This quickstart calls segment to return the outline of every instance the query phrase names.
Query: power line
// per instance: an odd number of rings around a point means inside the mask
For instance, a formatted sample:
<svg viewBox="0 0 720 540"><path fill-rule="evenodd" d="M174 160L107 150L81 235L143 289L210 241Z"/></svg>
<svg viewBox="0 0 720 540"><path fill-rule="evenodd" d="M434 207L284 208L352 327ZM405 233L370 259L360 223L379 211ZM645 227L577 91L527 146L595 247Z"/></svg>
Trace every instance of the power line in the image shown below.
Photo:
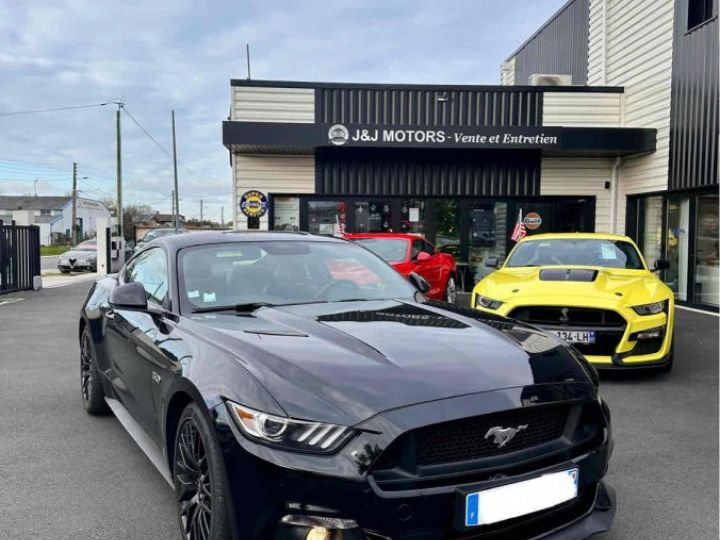
<svg viewBox="0 0 720 540"><path fill-rule="evenodd" d="M29 114L62 111L82 109L88 108L105 106L111 103L112 100L106 102L100 103L72 106L61 107L41 109L22 110L18 111L0 112L0 116L9 116Z"/></svg>

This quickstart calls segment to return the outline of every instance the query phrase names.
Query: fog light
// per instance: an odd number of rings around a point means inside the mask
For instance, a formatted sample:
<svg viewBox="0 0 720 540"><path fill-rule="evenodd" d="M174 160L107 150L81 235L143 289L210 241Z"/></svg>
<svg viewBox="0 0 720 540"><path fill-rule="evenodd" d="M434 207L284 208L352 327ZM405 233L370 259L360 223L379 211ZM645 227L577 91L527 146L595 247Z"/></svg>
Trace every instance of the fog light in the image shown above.
<svg viewBox="0 0 720 540"><path fill-rule="evenodd" d="M662 338L664 335L664 327L657 327L641 331L635 332L630 336L630 340L645 340Z"/></svg>
<svg viewBox="0 0 720 540"><path fill-rule="evenodd" d="M286 515L281 519L281 523L289 525L312 528L311 533L316 529L325 530L326 532L330 530L346 530L357 529L359 526L354 520L322 516L294 515ZM326 538L322 536L317 536L318 539ZM309 536L306 538L315 538Z"/></svg>
<svg viewBox="0 0 720 540"><path fill-rule="evenodd" d="M314 527L306 534L306 540L329 540L330 536L329 530L324 527Z"/></svg>

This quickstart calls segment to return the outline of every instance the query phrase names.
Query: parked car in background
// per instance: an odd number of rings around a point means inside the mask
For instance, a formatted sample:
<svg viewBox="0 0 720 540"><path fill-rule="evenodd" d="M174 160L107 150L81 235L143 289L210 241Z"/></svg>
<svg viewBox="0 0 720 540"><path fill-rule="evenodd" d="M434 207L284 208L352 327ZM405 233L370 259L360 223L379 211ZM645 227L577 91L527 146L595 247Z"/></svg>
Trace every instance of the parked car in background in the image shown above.
<svg viewBox="0 0 720 540"><path fill-rule="evenodd" d="M408 281L369 250L340 239L293 233L248 232L244 233L201 232L158 239L132 258L118 274L104 276L95 283L81 311L78 329L82 402L90 415L111 411L174 487L182 537L191 540L329 540L493 538L578 540L610 528L615 512L614 492L603 480L613 448L609 409L599 396L597 374L578 352L565 343L530 325L426 299L427 282L413 273ZM111 485L106 492L109 501L118 497Z"/></svg>
<svg viewBox="0 0 720 540"><path fill-rule="evenodd" d="M480 281L474 288L471 301L475 308L485 312L506 316L541 327L571 343L597 367L606 369L649 367L670 371L673 364L674 294L654 272L669 267L666 261L658 260L654 269L649 269L637 247L627 236L592 233L535 234L523 239L514 248L503 265L496 259L485 263L498 269Z"/></svg>
<svg viewBox="0 0 720 540"><path fill-rule="evenodd" d="M188 232L187 229L181 228L175 229L173 226L168 228L158 228L152 229L146 233L142 239L138 241L134 248L134 252L136 252L143 248L147 244L157 238L161 238L161 237L184 233Z"/></svg>
<svg viewBox="0 0 720 540"><path fill-rule="evenodd" d="M430 284L430 291L426 294L430 298L444 300L450 303L455 303L457 296L457 284L456 263L454 257L450 254L440 252L429 242L423 238L414 234L392 233L346 233L345 238L357 243L374 252L393 266L398 272L407 277L412 272L419 274Z"/></svg>
<svg viewBox="0 0 720 540"><path fill-rule="evenodd" d="M58 258L57 266L60 273L79 272L97 272L97 242L94 238L81 242L70 250L62 254Z"/></svg>

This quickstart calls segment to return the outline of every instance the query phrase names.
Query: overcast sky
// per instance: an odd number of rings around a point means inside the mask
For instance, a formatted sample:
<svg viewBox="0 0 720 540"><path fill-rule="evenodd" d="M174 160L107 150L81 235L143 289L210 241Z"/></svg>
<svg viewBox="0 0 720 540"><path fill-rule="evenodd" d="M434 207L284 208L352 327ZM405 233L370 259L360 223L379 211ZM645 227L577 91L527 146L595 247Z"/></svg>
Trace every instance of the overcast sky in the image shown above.
<svg viewBox="0 0 720 540"><path fill-rule="evenodd" d="M48 108L98 104L123 98L129 111L166 151L171 151L170 110L176 110L181 210L187 217L199 217L200 199L205 200L205 215L217 220L224 204L226 218L231 215L231 171L227 152L221 141L221 124L229 112L229 79L246 77L245 43L250 43L253 79L394 83L499 84L500 64L566 0L295 0L291 1L91 0L1 0L0 5L0 195L33 193L36 184L38 195L63 195L70 191L72 162L79 162L82 194L94 198L113 197L115 186L115 108L114 104L65 111L9 115L4 113ZM127 117L122 118L124 198L126 204L145 203L169 212L172 186L172 161Z"/></svg>

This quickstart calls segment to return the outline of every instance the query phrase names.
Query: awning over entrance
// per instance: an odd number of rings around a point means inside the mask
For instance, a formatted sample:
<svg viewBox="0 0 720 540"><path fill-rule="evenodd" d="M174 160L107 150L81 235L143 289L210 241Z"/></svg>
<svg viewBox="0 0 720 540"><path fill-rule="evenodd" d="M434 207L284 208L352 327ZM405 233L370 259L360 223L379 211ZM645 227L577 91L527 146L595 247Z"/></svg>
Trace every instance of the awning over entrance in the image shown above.
<svg viewBox="0 0 720 540"><path fill-rule="evenodd" d="M335 124L225 121L223 125L223 143L232 153L314 154L318 148L390 148L540 151L544 157L610 157L636 155L654 152L656 148L656 130L648 128L614 127L514 126L510 127L404 126L385 126L358 124Z"/></svg>

